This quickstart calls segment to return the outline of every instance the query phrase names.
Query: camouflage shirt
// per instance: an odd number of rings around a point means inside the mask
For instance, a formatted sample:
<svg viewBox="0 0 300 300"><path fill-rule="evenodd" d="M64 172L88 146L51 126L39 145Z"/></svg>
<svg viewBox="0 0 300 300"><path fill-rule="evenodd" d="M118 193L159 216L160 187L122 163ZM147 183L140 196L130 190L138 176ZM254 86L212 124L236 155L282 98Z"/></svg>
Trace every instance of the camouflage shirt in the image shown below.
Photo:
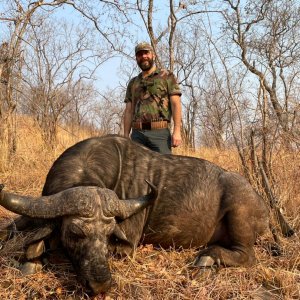
<svg viewBox="0 0 300 300"><path fill-rule="evenodd" d="M176 79L172 72L164 69L156 69L154 72L145 78L142 78L142 73L130 80L126 93L125 102L132 102L133 112L133 121L140 121L144 122L161 119L170 121L171 115L171 111L170 96L175 95L181 96L181 92Z"/></svg>

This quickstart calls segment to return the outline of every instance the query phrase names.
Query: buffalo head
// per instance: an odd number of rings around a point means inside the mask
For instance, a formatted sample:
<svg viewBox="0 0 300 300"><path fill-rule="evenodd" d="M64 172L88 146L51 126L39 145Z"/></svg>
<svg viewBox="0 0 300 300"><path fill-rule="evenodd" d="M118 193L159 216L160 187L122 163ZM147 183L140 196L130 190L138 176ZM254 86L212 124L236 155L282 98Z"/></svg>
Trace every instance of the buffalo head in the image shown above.
<svg viewBox="0 0 300 300"><path fill-rule="evenodd" d="M108 253L108 241L112 235L117 239L126 241L126 236L118 225L117 221L125 220L150 204L157 198L157 190L152 184L148 183L151 188L150 194L136 199L120 200L114 192L110 190L97 187L76 187L68 189L56 194L36 198L7 193L1 190L0 199L0 204L11 211L24 216L41 219L61 219L61 239L63 246L66 250L79 277L85 286L95 294L101 293L106 291L110 288L111 282L111 275L107 259Z"/></svg>

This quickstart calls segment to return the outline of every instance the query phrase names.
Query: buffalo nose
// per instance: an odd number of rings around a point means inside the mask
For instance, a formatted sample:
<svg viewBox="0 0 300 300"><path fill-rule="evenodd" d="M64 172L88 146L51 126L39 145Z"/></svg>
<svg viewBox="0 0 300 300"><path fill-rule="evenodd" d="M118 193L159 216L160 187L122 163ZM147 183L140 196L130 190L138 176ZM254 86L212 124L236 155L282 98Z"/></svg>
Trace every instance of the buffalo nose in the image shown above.
<svg viewBox="0 0 300 300"><path fill-rule="evenodd" d="M91 288L94 295L98 295L98 294L107 292L110 289L112 281L110 279L104 282L102 282L92 281L92 280L88 282L90 288Z"/></svg>

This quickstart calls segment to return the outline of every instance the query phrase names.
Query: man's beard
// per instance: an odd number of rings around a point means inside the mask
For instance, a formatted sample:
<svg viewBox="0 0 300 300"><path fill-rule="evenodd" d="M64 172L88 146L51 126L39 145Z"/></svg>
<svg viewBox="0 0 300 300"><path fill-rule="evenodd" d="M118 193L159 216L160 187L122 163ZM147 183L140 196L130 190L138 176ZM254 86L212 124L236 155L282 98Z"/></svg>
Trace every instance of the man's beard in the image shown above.
<svg viewBox="0 0 300 300"><path fill-rule="evenodd" d="M139 67L140 67L142 71L146 71L150 70L153 66L154 64L154 60L153 58L149 58L149 59L138 62L137 63Z"/></svg>

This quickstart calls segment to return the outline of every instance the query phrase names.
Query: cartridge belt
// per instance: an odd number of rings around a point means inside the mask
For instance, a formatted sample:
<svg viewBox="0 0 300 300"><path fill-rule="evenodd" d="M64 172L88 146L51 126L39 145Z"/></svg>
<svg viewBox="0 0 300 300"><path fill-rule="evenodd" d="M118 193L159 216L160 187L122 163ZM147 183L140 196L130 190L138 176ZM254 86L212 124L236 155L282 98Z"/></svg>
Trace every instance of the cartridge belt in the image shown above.
<svg viewBox="0 0 300 300"><path fill-rule="evenodd" d="M158 121L141 122L141 121L136 122L132 122L132 127L133 129L144 130L148 130L163 129L168 128L168 121L164 120L160 120Z"/></svg>

